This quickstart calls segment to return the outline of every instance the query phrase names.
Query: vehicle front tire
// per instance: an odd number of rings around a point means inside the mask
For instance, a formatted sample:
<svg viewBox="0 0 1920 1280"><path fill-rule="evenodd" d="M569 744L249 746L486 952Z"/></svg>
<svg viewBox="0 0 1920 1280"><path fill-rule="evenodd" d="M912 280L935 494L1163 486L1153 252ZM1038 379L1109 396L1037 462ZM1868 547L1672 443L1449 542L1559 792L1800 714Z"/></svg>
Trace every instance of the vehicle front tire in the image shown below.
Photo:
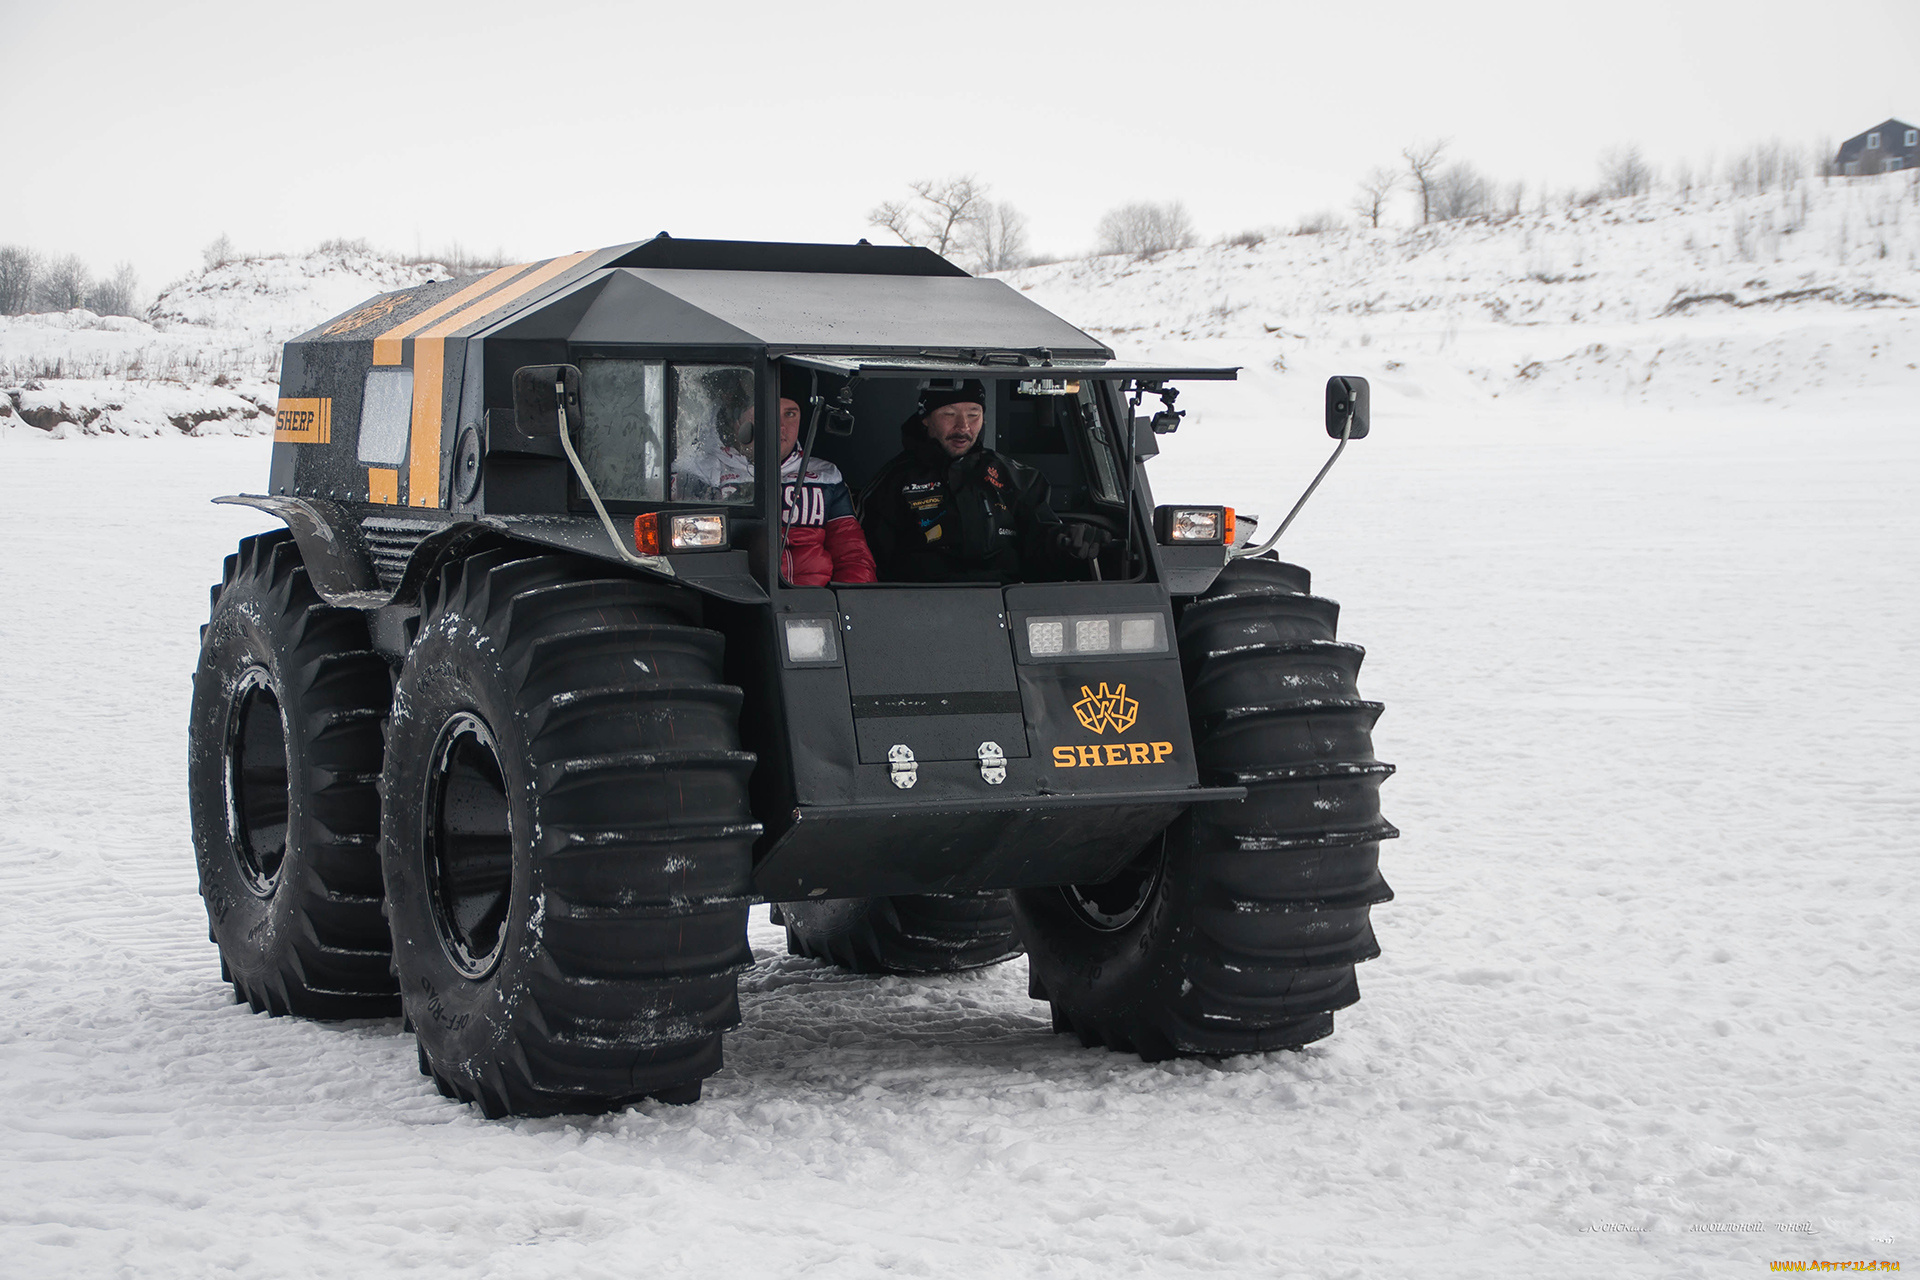
<svg viewBox="0 0 1920 1280"><path fill-rule="evenodd" d="M423 1064L443 1094L475 1103L490 1117L607 1111L647 1096L689 1103L721 1063L721 1032L738 1024L737 973L752 960L745 940L754 824L746 793L754 757L738 749L739 688L721 684L722 637L699 626L699 599L679 588L620 577L590 562L502 551L483 553L447 570L427 611L396 688L384 779L383 854L396 970Z"/></svg>
<svg viewBox="0 0 1920 1280"><path fill-rule="evenodd" d="M195 674L189 745L189 800L200 886L226 981L254 1011L327 1019L390 1016L400 1010L390 970L388 932L382 909L378 840L381 727L391 696L387 665L371 649L362 613L326 605L311 586L296 545L286 531L243 539L216 588Z"/></svg>
<svg viewBox="0 0 1920 1280"><path fill-rule="evenodd" d="M778 903L776 921L785 925L789 954L822 960L856 973L877 974L919 974L962 971L1002 962L1022 953L1007 893L998 889L950 894L925 894Z"/></svg>
<svg viewBox="0 0 1920 1280"><path fill-rule="evenodd" d="M1015 891L1014 904L1029 957L1031 995L1050 1002L1054 1030L1154 1060L1180 1055L1224 1055L1301 1046L1332 1033L1334 1012L1359 999L1354 965L1378 954L1369 909L1393 896L1378 870L1379 841L1399 834L1379 813L1378 788L1393 767L1375 760L1370 732L1382 708L1356 694L1361 648L1335 640L1336 604L1311 595L1305 570L1263 558L1232 561L1207 592L1180 610L1178 630L1202 783L1246 786L1246 801L1197 805L1144 847L1121 875L1105 884Z"/></svg>

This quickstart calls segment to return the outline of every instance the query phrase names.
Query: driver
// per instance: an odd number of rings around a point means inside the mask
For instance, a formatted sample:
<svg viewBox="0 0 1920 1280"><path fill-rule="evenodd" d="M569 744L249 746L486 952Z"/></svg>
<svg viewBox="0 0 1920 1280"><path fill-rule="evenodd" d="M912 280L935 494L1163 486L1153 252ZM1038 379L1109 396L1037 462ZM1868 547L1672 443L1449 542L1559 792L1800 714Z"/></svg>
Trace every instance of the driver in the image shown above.
<svg viewBox="0 0 1920 1280"><path fill-rule="evenodd" d="M1084 525L1065 526L1048 505L1048 484L1040 473L982 445L986 397L981 381L936 381L923 390L914 412L901 427L903 449L862 493L862 522L882 580L1017 582L1086 576L1076 563L1095 558L1107 540L1105 533Z"/></svg>

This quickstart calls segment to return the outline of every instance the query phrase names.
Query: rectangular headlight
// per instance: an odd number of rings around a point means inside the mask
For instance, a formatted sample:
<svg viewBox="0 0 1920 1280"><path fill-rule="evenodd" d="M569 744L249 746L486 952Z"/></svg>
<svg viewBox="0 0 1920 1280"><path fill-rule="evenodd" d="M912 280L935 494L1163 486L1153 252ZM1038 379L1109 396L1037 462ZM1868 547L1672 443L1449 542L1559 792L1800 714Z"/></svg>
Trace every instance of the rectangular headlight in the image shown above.
<svg viewBox="0 0 1920 1280"><path fill-rule="evenodd" d="M1141 654L1167 651L1168 646L1164 621L1160 614L1062 616L1034 617L1026 621L1027 656L1034 659L1092 657L1117 653Z"/></svg>
<svg viewBox="0 0 1920 1280"><path fill-rule="evenodd" d="M787 662L798 665L825 665L838 663L836 624L833 619L825 617L789 617L782 619L783 638Z"/></svg>
<svg viewBox="0 0 1920 1280"><path fill-rule="evenodd" d="M724 513L706 513L678 514L672 517L670 523L671 534L670 545L675 550L708 549L727 546L726 519Z"/></svg>
<svg viewBox="0 0 1920 1280"><path fill-rule="evenodd" d="M1202 507L1162 506L1155 510L1155 524L1158 541L1164 545L1231 545L1234 533L1234 513L1231 507L1209 506Z"/></svg>
<svg viewBox="0 0 1920 1280"><path fill-rule="evenodd" d="M1156 651L1160 647L1158 617L1129 617L1120 620L1120 649L1126 652Z"/></svg>
<svg viewBox="0 0 1920 1280"><path fill-rule="evenodd" d="M1105 653L1112 649L1112 620L1104 617L1076 619L1074 623L1074 652L1079 653Z"/></svg>

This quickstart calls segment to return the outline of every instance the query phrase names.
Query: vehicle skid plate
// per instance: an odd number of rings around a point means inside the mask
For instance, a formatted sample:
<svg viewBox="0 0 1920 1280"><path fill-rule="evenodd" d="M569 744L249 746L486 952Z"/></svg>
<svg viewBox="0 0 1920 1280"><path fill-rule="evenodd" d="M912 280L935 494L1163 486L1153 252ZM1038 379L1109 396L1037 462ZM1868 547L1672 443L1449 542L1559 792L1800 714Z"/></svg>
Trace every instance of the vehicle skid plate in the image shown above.
<svg viewBox="0 0 1920 1280"><path fill-rule="evenodd" d="M1116 874L1141 847L1196 801L1234 801L1245 797L1244 787L1132 793L1124 796L1011 796L962 804L862 804L802 807L754 873L754 889L769 900L786 901L817 897L871 896L1102 881Z"/></svg>

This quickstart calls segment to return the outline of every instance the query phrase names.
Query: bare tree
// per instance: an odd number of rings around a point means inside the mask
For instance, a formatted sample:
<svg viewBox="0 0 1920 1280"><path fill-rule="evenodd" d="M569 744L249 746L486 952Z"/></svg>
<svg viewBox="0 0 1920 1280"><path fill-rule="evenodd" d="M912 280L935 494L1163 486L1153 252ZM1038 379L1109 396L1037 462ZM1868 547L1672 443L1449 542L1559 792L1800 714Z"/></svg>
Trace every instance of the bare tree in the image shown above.
<svg viewBox="0 0 1920 1280"><path fill-rule="evenodd" d="M1400 176L1397 172L1377 166L1370 169L1359 185L1359 192L1352 204L1354 212L1367 221L1371 227L1377 229L1388 198L1399 186Z"/></svg>
<svg viewBox="0 0 1920 1280"><path fill-rule="evenodd" d="M1117 207L1104 214L1098 226L1098 252L1105 254L1126 254L1136 259L1144 259L1166 251L1193 247L1196 239L1191 220L1182 203L1174 201L1163 203L1137 202Z"/></svg>
<svg viewBox="0 0 1920 1280"><path fill-rule="evenodd" d="M229 235L224 232L202 249L205 268L211 270L225 265L234 260L237 255Z"/></svg>
<svg viewBox="0 0 1920 1280"><path fill-rule="evenodd" d="M982 270L989 272L1009 270L1027 265L1027 219L1009 202L984 201L982 212L974 226L974 248Z"/></svg>
<svg viewBox="0 0 1920 1280"><path fill-rule="evenodd" d="M904 243L928 248L943 256L966 247L966 239L985 212L987 187L970 174L937 181L921 179L908 184L914 195L906 201L885 201L869 212L870 224L889 231Z"/></svg>
<svg viewBox="0 0 1920 1280"><path fill-rule="evenodd" d="M138 274L130 262L123 262L117 265L112 276L95 282L88 294L85 305L98 315L133 316Z"/></svg>
<svg viewBox="0 0 1920 1280"><path fill-rule="evenodd" d="M1451 140L1443 138L1423 145L1411 145L1403 149L1402 156L1408 167L1408 172L1421 198L1421 224L1425 225L1432 220L1432 191L1434 178L1438 172L1441 159Z"/></svg>
<svg viewBox="0 0 1920 1280"><path fill-rule="evenodd" d="M1492 186L1487 177L1469 163L1459 161L1430 178L1431 193L1429 198L1431 217L1438 220L1449 221L1487 213L1492 199Z"/></svg>
<svg viewBox="0 0 1920 1280"><path fill-rule="evenodd" d="M35 278L35 309L41 311L64 311L83 306L93 283L84 264L75 254L46 262Z"/></svg>
<svg viewBox="0 0 1920 1280"><path fill-rule="evenodd" d="M1840 171L1837 161L1836 151L1832 144L1830 136L1824 135L1815 141L1816 173L1823 181L1839 175Z"/></svg>
<svg viewBox="0 0 1920 1280"><path fill-rule="evenodd" d="M34 280L38 266L37 255L23 246L0 246L0 314L14 315L24 313L32 306L34 299Z"/></svg>
<svg viewBox="0 0 1920 1280"><path fill-rule="evenodd" d="M1637 144L1630 143L1610 148L1603 152L1599 161L1602 193L1609 198L1626 198L1644 194L1651 189L1653 175Z"/></svg>

